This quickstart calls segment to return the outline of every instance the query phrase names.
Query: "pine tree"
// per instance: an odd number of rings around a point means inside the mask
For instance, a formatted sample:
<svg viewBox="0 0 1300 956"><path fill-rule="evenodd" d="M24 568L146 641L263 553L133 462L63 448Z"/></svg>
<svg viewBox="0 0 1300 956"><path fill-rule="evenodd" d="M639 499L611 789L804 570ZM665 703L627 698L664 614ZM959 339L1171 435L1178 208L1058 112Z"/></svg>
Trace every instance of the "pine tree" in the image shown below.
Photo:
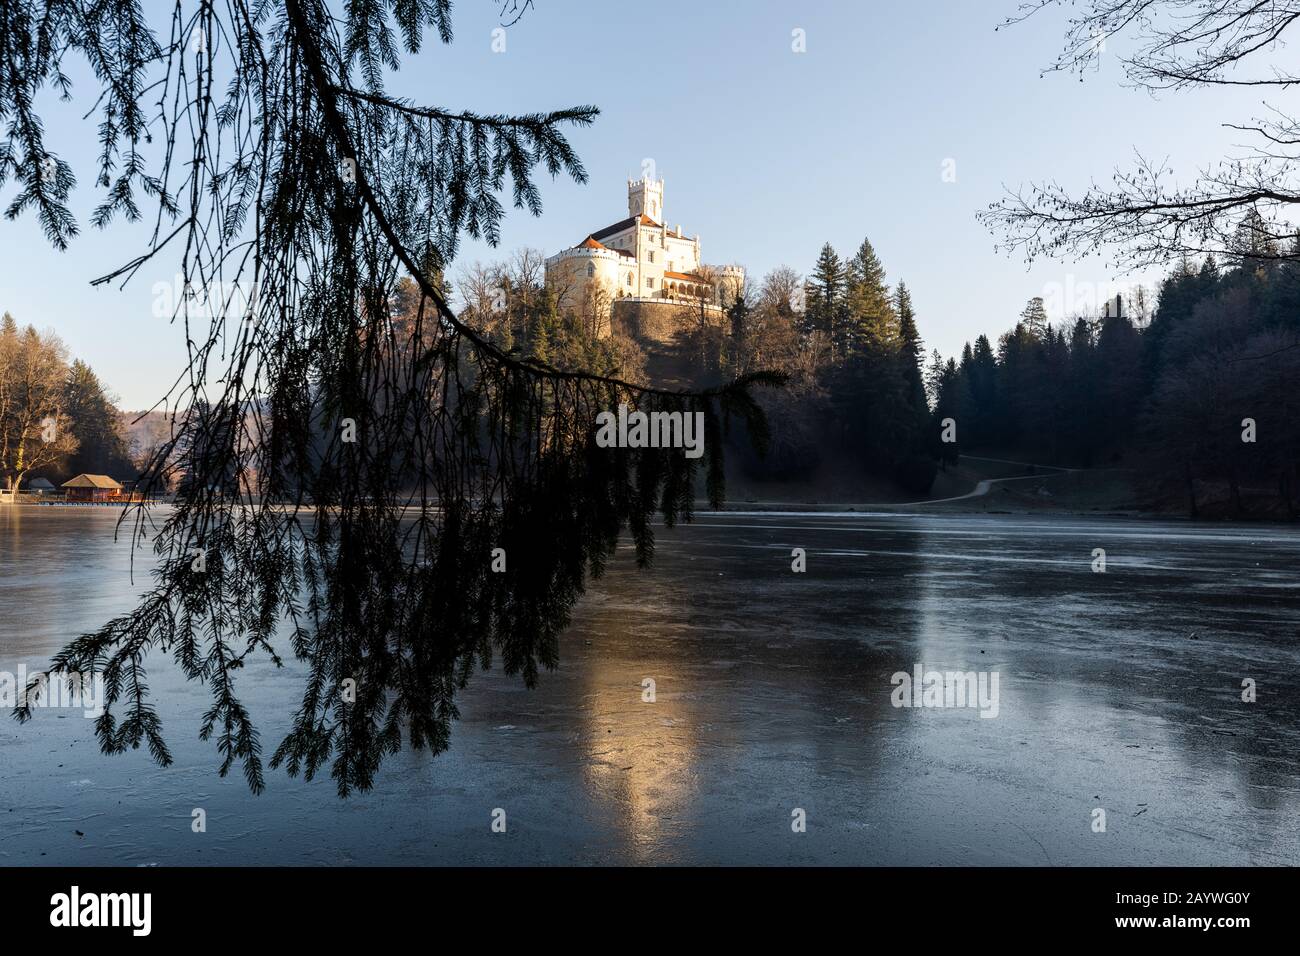
<svg viewBox="0 0 1300 956"><path fill-rule="evenodd" d="M976 338L971 354L970 368L966 380L971 412L966 430L968 447L978 447L995 442L1000 434L999 426L1004 414L1003 405L1004 393L999 391L999 372L997 356L987 335L981 334Z"/></svg>
<svg viewBox="0 0 1300 956"><path fill-rule="evenodd" d="M131 461L122 432L118 411L93 370L81 360L74 360L69 372L64 401L72 432L77 441L77 450L67 458L60 469L63 477L71 477L81 473L107 474L119 479L136 478L136 470Z"/></svg>
<svg viewBox="0 0 1300 956"><path fill-rule="evenodd" d="M870 470L893 477L908 487L919 490L927 489L934 475L924 435L928 416L917 364L920 344L912 315L913 340L905 357L898 313L885 281L885 271L869 240L864 240L846 268L845 321L838 342L842 362L830 378L832 401L846 442ZM903 297L910 311L910 297Z"/></svg>
<svg viewBox="0 0 1300 956"><path fill-rule="evenodd" d="M1093 351L1093 332L1091 323L1080 316L1073 327L1069 347L1069 367L1063 386L1068 419L1066 438L1069 456L1074 463L1086 467L1092 464L1099 448L1101 437L1098 432L1098 404L1096 394L1097 373Z"/></svg>
<svg viewBox="0 0 1300 956"><path fill-rule="evenodd" d="M917 326L910 293L905 284L900 281L896 294L895 306L899 324L900 342L899 353L904 378L907 383L909 402L918 415L924 415L927 411L925 384L922 377L921 365L923 357L923 346Z"/></svg>
<svg viewBox="0 0 1300 956"><path fill-rule="evenodd" d="M1196 298L1205 299L1209 298L1218 290L1222 277L1217 260L1213 253L1209 253L1206 257L1197 275L1196 290Z"/></svg>
<svg viewBox="0 0 1300 956"><path fill-rule="evenodd" d="M841 338L841 355L866 349L879 357L900 347L898 319L885 278L885 271L869 240L864 239L857 252L846 267L846 307L848 319Z"/></svg>
<svg viewBox="0 0 1300 956"><path fill-rule="evenodd" d="M1141 335L1133 325L1128 315L1103 317L1098 328L1095 351L1096 359L1095 387L1099 398L1099 428L1107 445L1114 447L1122 443L1131 431L1136 417L1135 413L1142 384L1141 373Z"/></svg>
<svg viewBox="0 0 1300 956"><path fill-rule="evenodd" d="M830 362L834 365L842 353L837 346L843 335L846 275L844 265L831 245L827 242L822 248L806 287L806 302L803 334L805 338L814 334L822 335L830 347Z"/></svg>
<svg viewBox="0 0 1300 956"><path fill-rule="evenodd" d="M436 265L453 261L464 234L497 244L505 204L540 215L537 170L583 182L587 174L564 133L597 117L591 105L518 116L482 114L392 97L385 80L433 34L451 42L450 0L348 4L345 18L322 0L273 0L257 8L184 0L159 36L136 0L107 0L37 15L32 2L0 3L0 176L15 176L19 189L8 215L33 209L52 244L64 248L80 228L67 203L77 178L45 142L36 104L78 54L89 57L99 87L88 100L100 133L94 181L105 188L93 225L142 216L140 196L158 202L156 241L101 282L132 277L143 262L175 254L182 275L257 286L256 305L243 316L198 317L184 296L174 317L190 330L189 367L169 397L181 425L141 478L145 490L164 487L174 467L189 476L161 530L148 529L159 556L156 583L133 609L56 653L51 670L113 672L96 732L106 754L146 745L159 764L172 760L140 669L151 653L168 653L213 696L200 732L217 743L223 775L238 761L252 790L264 787L262 740L237 687L248 655L277 653L281 622L292 614L290 644L307 671L292 726L269 762L310 778L327 767L341 794L370 787L383 760L405 744L439 753L448 747L457 693L476 669L494 659L530 687L558 661L558 641L589 573L600 573L626 528L642 565L654 556L653 515L669 524L691 518L698 467L714 505L725 494L721 439L727 418L738 417L761 448L767 424L749 389L782 378L760 373L705 392L670 392L506 352L451 311ZM626 402L641 410L704 414L706 457L699 463L672 449L603 449L595 444L596 416ZM402 318L394 313L395 286L404 274L416 283L424 339L408 350L393 347ZM496 547L510 554L506 573L492 573L489 558ZM167 133L165 150L148 147L154 126ZM191 569L196 548L209 556L204 574Z"/></svg>
<svg viewBox="0 0 1300 956"><path fill-rule="evenodd" d="M962 376L954 359L949 358L943 366L938 380L937 397L930 424L930 440L932 456L943 466L957 463L960 457L963 430L960 426L961 416L961 392L963 388ZM945 422L948 418L958 423L955 442L944 442Z"/></svg>
<svg viewBox="0 0 1300 956"><path fill-rule="evenodd" d="M940 353L937 348L932 351L930 361L926 368L925 379L926 397L932 410L937 404L944 371L944 362Z"/></svg>
<svg viewBox="0 0 1300 956"><path fill-rule="evenodd" d="M727 309L728 329L727 363L731 374L742 374L749 367L752 349L752 319L750 305L743 294L736 296Z"/></svg>
<svg viewBox="0 0 1300 956"><path fill-rule="evenodd" d="M1237 257L1242 271L1261 281L1266 280L1273 270L1279 258L1279 245L1275 228L1268 223L1257 209L1252 206L1238 225L1229 245L1230 251Z"/></svg>
<svg viewBox="0 0 1300 956"><path fill-rule="evenodd" d="M1270 324L1279 328L1300 331L1300 235L1292 237L1289 255L1278 267L1267 309Z"/></svg>
<svg viewBox="0 0 1300 956"><path fill-rule="evenodd" d="M1020 317L1021 322L1030 336L1037 341L1041 342L1046 340L1049 328L1049 319L1045 307L1044 300L1040 297L1035 297L1029 300Z"/></svg>

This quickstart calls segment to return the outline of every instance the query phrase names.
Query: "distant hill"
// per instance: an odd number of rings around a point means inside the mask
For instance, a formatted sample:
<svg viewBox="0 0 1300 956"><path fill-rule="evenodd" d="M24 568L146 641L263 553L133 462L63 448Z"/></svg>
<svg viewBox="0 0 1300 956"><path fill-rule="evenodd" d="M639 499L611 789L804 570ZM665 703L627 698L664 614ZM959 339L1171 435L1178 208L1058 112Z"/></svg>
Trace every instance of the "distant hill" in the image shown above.
<svg viewBox="0 0 1300 956"><path fill-rule="evenodd" d="M142 468L150 459L158 447L171 437L171 414L160 411L120 411L120 425L132 460L138 468Z"/></svg>

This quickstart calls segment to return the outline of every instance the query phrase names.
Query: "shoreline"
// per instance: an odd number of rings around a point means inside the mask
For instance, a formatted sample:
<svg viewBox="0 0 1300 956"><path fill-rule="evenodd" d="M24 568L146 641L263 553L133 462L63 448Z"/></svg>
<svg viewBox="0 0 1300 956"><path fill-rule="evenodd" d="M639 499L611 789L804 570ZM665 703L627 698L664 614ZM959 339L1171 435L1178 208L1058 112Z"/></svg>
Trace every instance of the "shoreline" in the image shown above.
<svg viewBox="0 0 1300 956"><path fill-rule="evenodd" d="M709 507L707 501L697 501L696 514L776 515L783 514L853 516L868 517L878 515L924 517L1031 517L1076 519L1089 518L1112 518L1139 521L1174 521L1200 525L1228 525L1257 527L1271 525L1292 528L1300 522L1265 518L1234 519L1229 517L1190 517L1184 513L1134 510L1106 510L1003 508L984 510L964 508L938 508L926 511L913 511L938 502L882 503L785 502L749 501L733 506L730 502L716 510Z"/></svg>

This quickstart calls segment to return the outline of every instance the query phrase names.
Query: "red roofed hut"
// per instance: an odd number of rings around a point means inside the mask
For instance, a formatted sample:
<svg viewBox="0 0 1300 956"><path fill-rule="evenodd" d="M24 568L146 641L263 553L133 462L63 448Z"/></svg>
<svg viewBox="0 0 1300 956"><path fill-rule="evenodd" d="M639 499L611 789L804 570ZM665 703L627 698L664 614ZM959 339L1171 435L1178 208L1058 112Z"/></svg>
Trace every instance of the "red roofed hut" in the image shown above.
<svg viewBox="0 0 1300 956"><path fill-rule="evenodd" d="M66 493L66 500L72 502L111 502L121 500L123 485L110 477L103 475L81 474L63 483L62 487Z"/></svg>

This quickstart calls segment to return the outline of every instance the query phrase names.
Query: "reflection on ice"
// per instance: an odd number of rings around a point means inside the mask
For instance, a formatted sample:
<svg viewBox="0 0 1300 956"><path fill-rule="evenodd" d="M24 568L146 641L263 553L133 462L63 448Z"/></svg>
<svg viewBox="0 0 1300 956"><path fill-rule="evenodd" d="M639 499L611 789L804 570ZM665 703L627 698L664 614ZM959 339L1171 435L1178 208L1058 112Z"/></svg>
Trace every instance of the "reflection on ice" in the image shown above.
<svg viewBox="0 0 1300 956"><path fill-rule="evenodd" d="M621 863L1140 864L1293 863L1300 858L1300 777L1298 668L1300 532L1284 527L1235 527L1088 518L731 513L659 534L656 565L642 573L625 552L583 600L561 648L561 667L531 692L497 672L476 675L464 695L449 754L404 754L387 766L375 791L341 804L329 780L308 783L271 773L268 793L254 799L237 777L219 779L213 749L195 739L205 699L160 658L149 671L177 762L163 772L142 753L107 759L96 752L91 721L55 709L36 713L30 725L0 721L0 810L7 828L0 863ZM8 618L0 642L0 670L41 669L61 641L131 604L127 548L112 542L112 513L0 510L0 603ZM891 676L919 665L930 671L999 674L997 717L982 719L978 708L895 708ZM255 666L240 679L272 747L297 701L297 670ZM791 573L791 548L806 550L806 572ZM1106 574L1091 571L1093 548L1107 551ZM490 829L494 807L507 813L506 833ZM196 807L206 814L206 833L189 829ZM1107 811L1104 835L1090 827L1097 808ZM793 811L806 813L806 833L791 829ZM1240 699L1247 678L1258 690L1253 704Z"/></svg>

